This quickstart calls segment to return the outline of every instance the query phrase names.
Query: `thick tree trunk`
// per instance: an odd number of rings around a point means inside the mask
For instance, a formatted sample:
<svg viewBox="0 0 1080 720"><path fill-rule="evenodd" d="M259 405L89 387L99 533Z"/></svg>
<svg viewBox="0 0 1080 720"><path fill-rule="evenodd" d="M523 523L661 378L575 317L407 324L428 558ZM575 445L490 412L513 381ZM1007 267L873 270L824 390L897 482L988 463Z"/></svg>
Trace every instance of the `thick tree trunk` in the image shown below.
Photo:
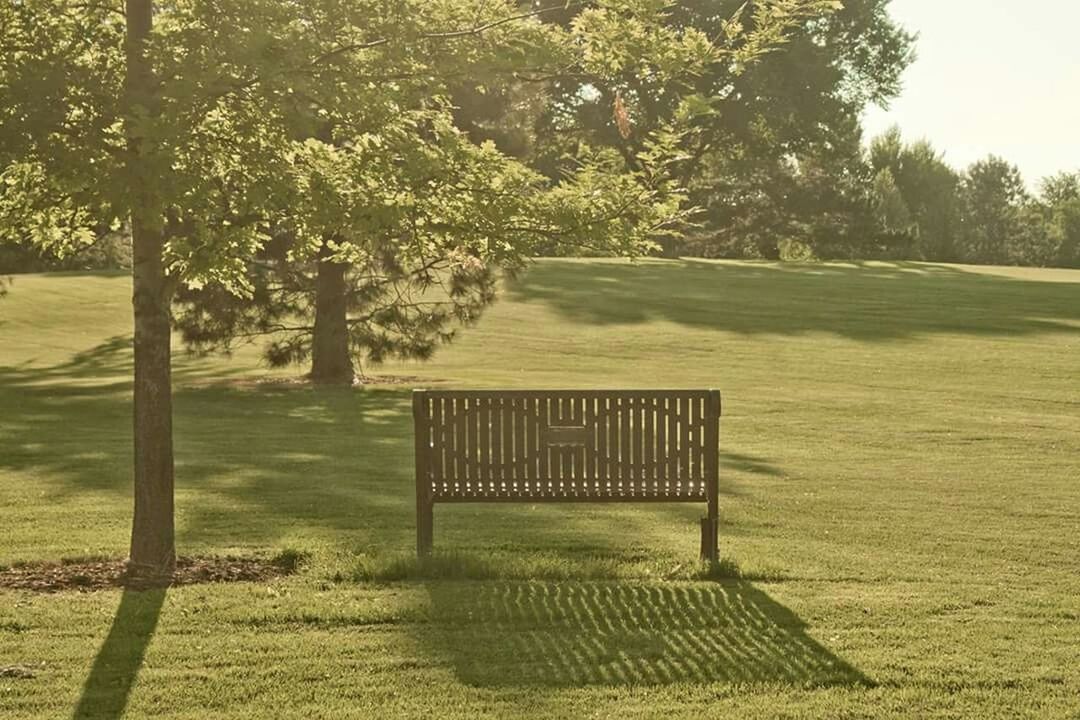
<svg viewBox="0 0 1080 720"><path fill-rule="evenodd" d="M174 523L174 478L172 440L170 291L162 256L164 245L162 207L152 145L131 119L155 112L156 82L144 48L153 22L153 0L126 0L127 32L127 77L125 99L128 122L128 145L127 176L132 198L134 352L134 515L130 554L130 573L144 578L170 575L175 565Z"/></svg>
<svg viewBox="0 0 1080 720"><path fill-rule="evenodd" d="M317 270L315 308L315 319L312 346L312 363L311 378L313 382L325 384L350 385L354 382L355 374L350 351L347 312L347 272L350 266L346 263L333 262L330 258L332 252L325 245L321 250Z"/></svg>

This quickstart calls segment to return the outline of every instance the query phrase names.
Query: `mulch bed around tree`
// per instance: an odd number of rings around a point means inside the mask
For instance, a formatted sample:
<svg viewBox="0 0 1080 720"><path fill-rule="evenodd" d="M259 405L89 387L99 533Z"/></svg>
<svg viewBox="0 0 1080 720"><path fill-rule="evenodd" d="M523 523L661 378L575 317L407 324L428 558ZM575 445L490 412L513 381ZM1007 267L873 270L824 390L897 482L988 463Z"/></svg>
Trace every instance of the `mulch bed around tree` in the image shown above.
<svg viewBox="0 0 1080 720"><path fill-rule="evenodd" d="M66 591L89 591L113 588L144 589L159 587L214 583L247 582L262 582L294 573L298 568L299 560L291 554L274 558L204 557L181 557L171 578L151 581L129 577L125 560L101 560L24 564L8 568L0 568L0 589L12 589L43 593L52 593Z"/></svg>

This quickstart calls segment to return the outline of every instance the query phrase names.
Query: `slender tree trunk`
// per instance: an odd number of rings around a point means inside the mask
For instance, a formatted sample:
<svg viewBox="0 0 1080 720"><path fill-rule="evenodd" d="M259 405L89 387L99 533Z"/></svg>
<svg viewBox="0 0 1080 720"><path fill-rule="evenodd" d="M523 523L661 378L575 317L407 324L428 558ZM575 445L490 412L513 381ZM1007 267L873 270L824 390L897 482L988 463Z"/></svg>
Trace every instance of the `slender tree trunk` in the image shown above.
<svg viewBox="0 0 1080 720"><path fill-rule="evenodd" d="M134 517L130 551L130 573L142 577L159 577L171 574L175 564L174 524L174 475L172 442L170 289L163 262L164 232L156 163L151 141L140 132L136 116L152 117L156 107L156 81L144 47L153 23L153 0L126 0L127 34L127 74L125 94L128 150L127 171L132 203L134 351Z"/></svg>
<svg viewBox="0 0 1080 720"><path fill-rule="evenodd" d="M332 252L325 244L320 251L316 282L315 317L312 346L312 363L311 378L313 382L325 384L350 385L354 382L355 374L350 352L347 313L347 274L349 264L331 261Z"/></svg>
<svg viewBox="0 0 1080 720"><path fill-rule="evenodd" d="M172 435L171 358L171 326L168 294L163 270L161 233L133 220L133 266L134 352L134 443L135 453L134 476L134 519L130 552L131 569L133 573L151 576L170 574L175 564L174 521L174 477Z"/></svg>

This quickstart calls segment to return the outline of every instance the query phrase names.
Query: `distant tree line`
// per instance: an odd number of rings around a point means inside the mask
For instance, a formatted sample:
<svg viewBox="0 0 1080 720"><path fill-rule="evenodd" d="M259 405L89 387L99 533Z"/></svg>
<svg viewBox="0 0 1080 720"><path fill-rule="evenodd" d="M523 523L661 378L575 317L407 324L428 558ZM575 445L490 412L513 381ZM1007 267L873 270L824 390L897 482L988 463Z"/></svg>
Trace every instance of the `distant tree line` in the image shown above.
<svg viewBox="0 0 1080 720"><path fill-rule="evenodd" d="M784 182L769 186L738 185L733 178L711 178L726 194L703 199L700 222L681 238L664 240L662 251L670 255L762 259L881 259L1080 268L1080 172L1063 172L1041 179L1032 193L1016 166L993 154L961 171L949 165L927 139L904 144L898 128L876 137L842 174L822 175L820 167L795 165ZM103 232L97 241L61 258L34 245L0 244L0 273L130 268L130 241L121 233ZM490 288L490 274L474 287L483 292ZM830 198L823 197L822 186L831 187ZM708 178L699 178L694 184L709 184ZM233 306L244 301L230 298Z"/></svg>
<svg viewBox="0 0 1080 720"><path fill-rule="evenodd" d="M755 199L756 213L738 216L739 200L729 198L725 213L708 213L702 226L675 249L678 253L722 257L797 258L801 257L908 260L1036 266L1080 267L1080 172L1064 172L1042 179L1036 192L1029 191L1017 167L993 154L961 171L949 165L926 139L905 144L897 127L870 141L868 149L849 157L843 171L820 176L814 166L800 166L795 160L786 185L756 197L748 192L742 197ZM832 181L833 204L824 203L815 186Z"/></svg>

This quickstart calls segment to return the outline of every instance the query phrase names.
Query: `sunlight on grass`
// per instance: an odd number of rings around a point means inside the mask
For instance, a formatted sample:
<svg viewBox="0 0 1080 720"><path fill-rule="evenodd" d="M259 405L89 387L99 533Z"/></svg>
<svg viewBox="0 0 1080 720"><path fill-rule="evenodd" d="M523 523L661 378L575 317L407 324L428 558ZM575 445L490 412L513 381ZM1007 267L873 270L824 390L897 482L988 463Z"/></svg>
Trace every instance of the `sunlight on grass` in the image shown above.
<svg viewBox="0 0 1080 720"><path fill-rule="evenodd" d="M669 717L1069 717L1080 690L1075 638L1080 635L1080 493L1080 272L971 268L913 263L801 264L653 261L542 261L510 286L484 319L426 365L392 364L377 371L443 387L720 387L726 403L721 426L721 562L710 568L697 562L699 506L465 506L436 509L436 556L416 560L410 384L336 390L254 380L300 374L300 368L270 373L245 349L229 360L180 356L175 361L178 543L183 554L280 556L301 572L265 583L172 588L160 598L96 592L43 597L0 591L0 667L30 669L0 680L0 717L106 717L110 706L135 717L285 717L420 717L453 707L457 717L653 717L658 707ZM129 280L122 276L24 276L0 305L0 564L125 555L131 510Z"/></svg>

